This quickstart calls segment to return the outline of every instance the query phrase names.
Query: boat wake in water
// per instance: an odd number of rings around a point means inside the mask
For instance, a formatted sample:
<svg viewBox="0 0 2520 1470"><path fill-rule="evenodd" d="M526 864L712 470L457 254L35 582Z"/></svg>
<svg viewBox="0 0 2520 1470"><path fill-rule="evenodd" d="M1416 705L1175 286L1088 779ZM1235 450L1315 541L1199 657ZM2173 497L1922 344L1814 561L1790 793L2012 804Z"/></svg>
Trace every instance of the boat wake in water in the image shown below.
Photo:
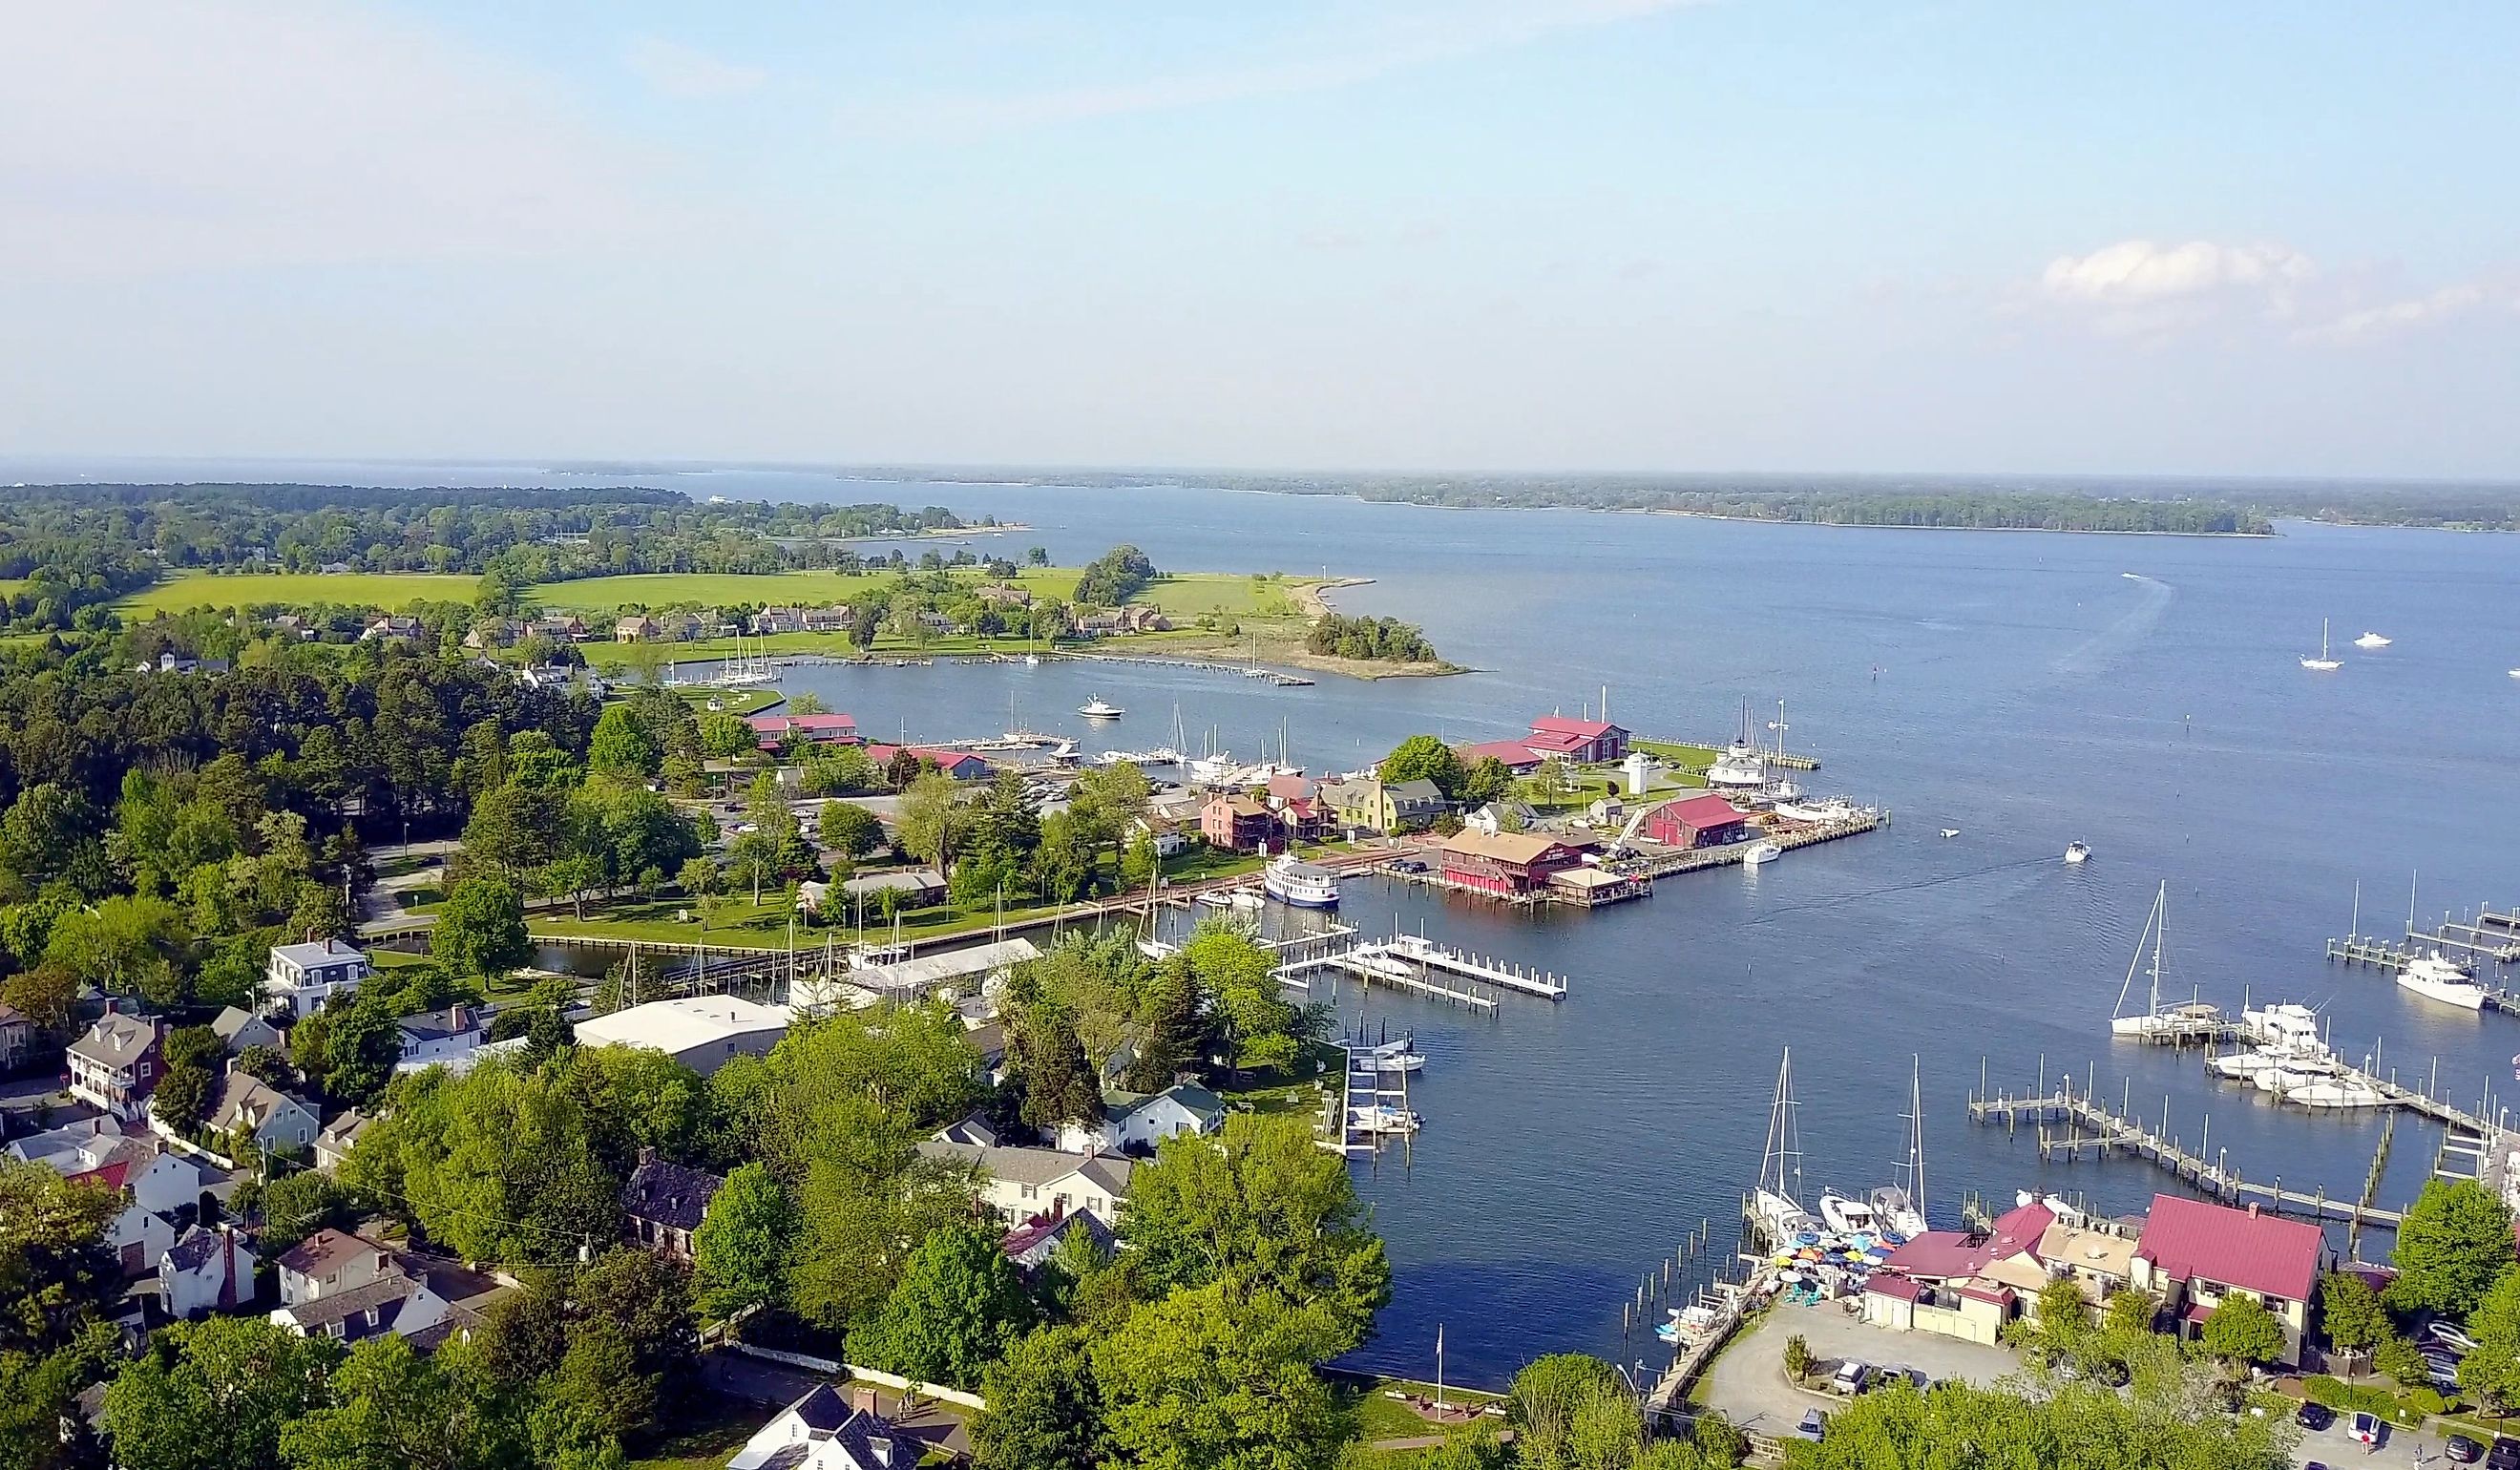
<svg viewBox="0 0 2520 1470"><path fill-rule="evenodd" d="M2138 604L2050 664L2053 674L2083 679L2103 671L2153 631L2178 594L2174 586L2159 579L2130 572L2120 574L2124 579L2135 584Z"/></svg>
<svg viewBox="0 0 2520 1470"><path fill-rule="evenodd" d="M1755 926L1810 911L1838 909L1850 904L1941 886L2009 871L2056 866L2052 854L1999 863L1967 870L1901 883L1881 885L1835 895L1825 900L1791 905L1766 911L1744 921L1744 926Z"/></svg>

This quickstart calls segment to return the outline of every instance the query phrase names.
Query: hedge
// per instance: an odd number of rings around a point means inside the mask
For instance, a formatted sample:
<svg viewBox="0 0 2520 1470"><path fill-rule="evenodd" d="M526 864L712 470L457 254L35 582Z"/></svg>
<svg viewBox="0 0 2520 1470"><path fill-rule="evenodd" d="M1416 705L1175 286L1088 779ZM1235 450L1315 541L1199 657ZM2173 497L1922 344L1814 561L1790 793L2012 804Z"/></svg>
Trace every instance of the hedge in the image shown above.
<svg viewBox="0 0 2520 1470"><path fill-rule="evenodd" d="M2398 1393L2375 1385L2352 1385L2328 1375L2314 1375L2302 1379L2304 1394L2312 1401L2344 1412L2365 1412L2383 1416L2404 1427L2417 1427L2427 1416L2447 1411L2449 1404L2442 1395L2426 1387Z"/></svg>

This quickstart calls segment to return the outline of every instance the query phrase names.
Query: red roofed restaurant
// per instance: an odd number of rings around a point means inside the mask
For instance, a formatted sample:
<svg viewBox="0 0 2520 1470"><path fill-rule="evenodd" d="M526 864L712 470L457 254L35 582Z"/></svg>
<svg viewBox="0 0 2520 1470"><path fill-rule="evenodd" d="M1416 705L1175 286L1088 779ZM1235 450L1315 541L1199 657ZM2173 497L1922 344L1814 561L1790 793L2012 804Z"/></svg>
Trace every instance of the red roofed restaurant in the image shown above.
<svg viewBox="0 0 2520 1470"><path fill-rule="evenodd" d="M1502 896L1523 897L1544 889L1552 874L1581 865L1581 848L1545 834L1505 832L1489 835L1468 827L1445 839L1440 854L1441 874L1447 882Z"/></svg>

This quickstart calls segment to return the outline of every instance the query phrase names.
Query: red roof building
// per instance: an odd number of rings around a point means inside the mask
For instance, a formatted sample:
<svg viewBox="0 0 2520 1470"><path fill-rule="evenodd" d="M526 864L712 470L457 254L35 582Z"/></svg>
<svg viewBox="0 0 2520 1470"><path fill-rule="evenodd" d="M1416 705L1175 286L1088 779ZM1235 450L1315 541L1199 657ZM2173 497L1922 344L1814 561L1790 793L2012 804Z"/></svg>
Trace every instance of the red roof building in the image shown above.
<svg viewBox="0 0 2520 1470"><path fill-rule="evenodd" d="M1610 762L1625 758L1632 733L1609 722L1552 716L1538 717L1531 722L1527 746L1536 753L1562 755L1578 762Z"/></svg>
<svg viewBox="0 0 2520 1470"><path fill-rule="evenodd" d="M1748 815L1734 808L1725 797L1712 793L1669 802L1648 814L1641 831L1648 839L1668 847L1687 849L1718 846L1741 841L1749 835Z"/></svg>
<svg viewBox="0 0 2520 1470"><path fill-rule="evenodd" d="M885 743L876 743L866 746L868 757L878 768L888 765L895 755L906 748L917 759L933 764L946 775L957 780L976 780L986 779L990 770L984 758L970 752L931 746L901 746Z"/></svg>
<svg viewBox="0 0 2520 1470"><path fill-rule="evenodd" d="M1455 752L1464 766L1474 765L1483 759L1492 758L1499 760L1515 776L1527 775L1539 769L1543 758L1532 750L1525 739L1489 741L1461 747Z"/></svg>
<svg viewBox="0 0 2520 1470"><path fill-rule="evenodd" d="M799 740L821 743L856 743L860 737L852 716L840 713L774 714L748 716L747 723L765 742Z"/></svg>
<svg viewBox="0 0 2520 1470"><path fill-rule="evenodd" d="M2253 1208L2239 1209L2168 1195L2156 1195L2134 1256L2132 1284L2154 1293L2189 1331L2197 1330L2224 1299L2235 1292L2254 1297L2284 1324L2287 1345L2285 1364L2297 1362L2311 1303L2326 1261L2325 1237L2316 1225L2276 1218Z"/></svg>
<svg viewBox="0 0 2520 1470"><path fill-rule="evenodd" d="M1582 848L1545 834L1501 832L1491 835L1466 827L1443 841L1440 859L1442 876L1450 882L1503 896L1523 896L1544 888L1553 873L1581 865Z"/></svg>

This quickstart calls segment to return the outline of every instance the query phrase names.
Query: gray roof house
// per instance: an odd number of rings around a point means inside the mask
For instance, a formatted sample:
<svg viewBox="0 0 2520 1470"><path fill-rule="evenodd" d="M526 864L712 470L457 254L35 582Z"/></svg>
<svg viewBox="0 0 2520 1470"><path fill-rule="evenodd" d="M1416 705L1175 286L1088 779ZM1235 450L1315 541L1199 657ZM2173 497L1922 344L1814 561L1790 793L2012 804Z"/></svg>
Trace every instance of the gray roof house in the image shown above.
<svg viewBox="0 0 2520 1470"><path fill-rule="evenodd" d="M721 1176L656 1158L652 1149L642 1147L637 1167L620 1193L626 1231L632 1242L681 1260L692 1259L692 1233L698 1228L709 1205L726 1181Z"/></svg>

